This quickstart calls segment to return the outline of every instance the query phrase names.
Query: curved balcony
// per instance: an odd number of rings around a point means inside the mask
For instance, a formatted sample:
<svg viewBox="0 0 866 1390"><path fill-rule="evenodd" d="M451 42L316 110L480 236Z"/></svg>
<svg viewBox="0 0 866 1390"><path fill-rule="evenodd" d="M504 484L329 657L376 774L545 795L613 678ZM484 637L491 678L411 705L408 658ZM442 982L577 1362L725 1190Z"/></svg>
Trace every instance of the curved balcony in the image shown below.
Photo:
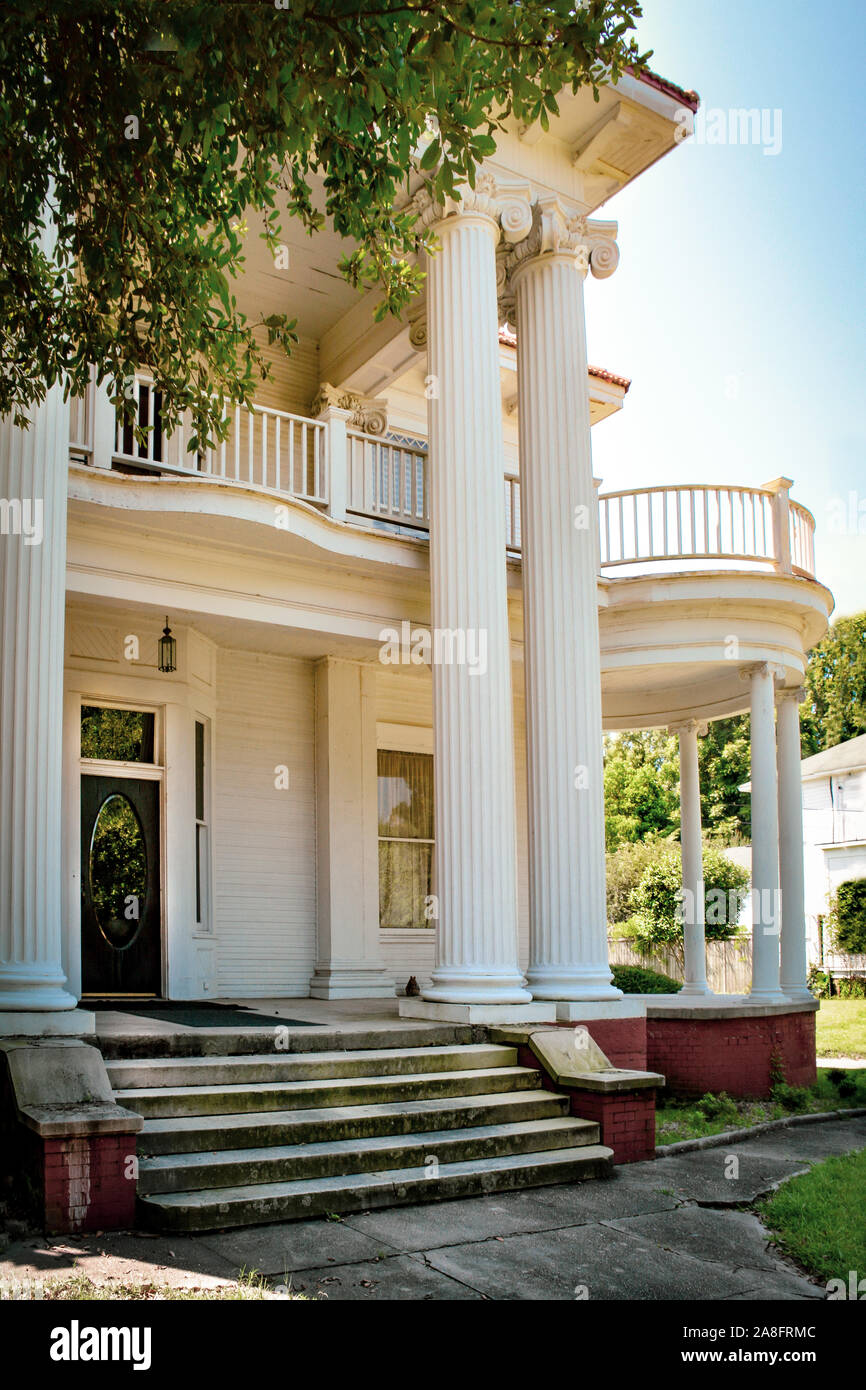
<svg viewBox="0 0 866 1390"><path fill-rule="evenodd" d="M269 408L236 409L225 441L214 448L191 455L185 446L192 426L186 419L172 436L164 435L159 422L159 397L146 377L137 378L138 422L148 431L143 444L110 414L99 429L98 402L93 394L72 404L70 455L91 465L128 472L191 476L213 484L240 486L274 496L302 501L348 523L421 538L428 532L428 452L425 440L396 434L374 436L346 426L344 421L325 422ZM717 568L761 568L814 579L814 517L789 497L790 479L780 478L759 488L692 484L631 489L599 494L599 556L601 572L628 575ZM513 474L505 474L505 550L516 559L522 548L520 480Z"/></svg>

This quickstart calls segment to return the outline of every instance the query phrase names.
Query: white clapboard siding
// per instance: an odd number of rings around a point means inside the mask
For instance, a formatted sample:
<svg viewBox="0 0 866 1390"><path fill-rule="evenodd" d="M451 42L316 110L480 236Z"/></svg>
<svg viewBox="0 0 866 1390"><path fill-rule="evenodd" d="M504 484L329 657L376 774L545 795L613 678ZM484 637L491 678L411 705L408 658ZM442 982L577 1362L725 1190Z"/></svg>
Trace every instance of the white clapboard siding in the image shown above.
<svg viewBox="0 0 866 1390"><path fill-rule="evenodd" d="M306 662L220 648L217 661L217 712L214 746L214 886L218 994L231 997L306 996L316 956L316 899L314 733L314 691L312 665ZM275 789L275 769L282 764L289 768L289 790Z"/></svg>

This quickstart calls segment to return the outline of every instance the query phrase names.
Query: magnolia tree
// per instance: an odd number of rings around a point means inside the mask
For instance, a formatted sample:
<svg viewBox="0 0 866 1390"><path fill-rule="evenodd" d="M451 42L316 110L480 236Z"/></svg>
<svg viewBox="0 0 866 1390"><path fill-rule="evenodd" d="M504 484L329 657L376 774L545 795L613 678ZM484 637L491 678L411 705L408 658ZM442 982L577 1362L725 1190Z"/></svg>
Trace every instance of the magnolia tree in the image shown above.
<svg viewBox="0 0 866 1390"><path fill-rule="evenodd" d="M451 193L495 149L497 133L509 116L547 128L561 90L603 83L644 65L632 32L641 8L636 0L526 0L521 3L434 3L430 0L228 0L199 4L189 0L51 0L48 4L8 0L0 14L0 410L25 425L28 410L59 379L76 395L84 391L92 362L119 406L134 369L146 364L162 397L164 426L170 430L185 409L193 414L192 450L223 436L228 404L247 404L268 366L268 347L292 348L294 323L278 311L254 322L240 310L232 290L254 225L276 258L287 218L295 218L312 235L328 221L347 244L340 270L352 286L376 288L380 313L400 313L420 285L418 253L426 243L399 202L413 170L440 196ZM45 222L51 221L54 251L48 255Z"/></svg>

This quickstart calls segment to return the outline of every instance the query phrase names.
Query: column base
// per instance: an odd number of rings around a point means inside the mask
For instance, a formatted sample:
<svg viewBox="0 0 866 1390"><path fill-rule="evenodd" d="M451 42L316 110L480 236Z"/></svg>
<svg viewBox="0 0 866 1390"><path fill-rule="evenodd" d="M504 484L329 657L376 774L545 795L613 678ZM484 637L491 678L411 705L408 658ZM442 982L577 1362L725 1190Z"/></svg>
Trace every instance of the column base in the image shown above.
<svg viewBox="0 0 866 1390"><path fill-rule="evenodd" d="M713 992L706 983L702 984L690 984L686 983L678 993L682 996L689 997L707 997L712 996Z"/></svg>
<svg viewBox="0 0 866 1390"><path fill-rule="evenodd" d="M520 973L496 974L494 968L487 970L452 966L434 969L431 985L422 991L424 1000L443 1004L504 1005L512 1006L531 1004L533 997Z"/></svg>
<svg viewBox="0 0 866 1390"><path fill-rule="evenodd" d="M814 1001L815 997L805 985L801 987L793 987L789 989L783 987L782 992L786 1000L798 1003Z"/></svg>
<svg viewBox="0 0 866 1390"><path fill-rule="evenodd" d="M77 1008L53 1011L26 1011L4 1010L0 1007L0 1037L70 1037L75 1038L92 1036L95 1032L95 1014L89 1011Z"/></svg>
<svg viewBox="0 0 866 1390"><path fill-rule="evenodd" d="M447 1022L474 1024L497 1024L549 1022L556 1022L556 1005L535 1002L518 1004L439 1002L422 998L401 998L399 1002L399 1014L401 1018L414 1018Z"/></svg>
<svg viewBox="0 0 866 1390"><path fill-rule="evenodd" d="M779 989L762 991L752 989L746 997L747 1001L751 1003L779 1005L780 1004L787 1004L791 1002L791 998Z"/></svg>
<svg viewBox="0 0 866 1390"><path fill-rule="evenodd" d="M581 972L572 968L539 967L530 969L527 973L527 984L534 1000L564 1001L614 1001L623 998L623 992L613 985L610 970L606 968L588 972Z"/></svg>
<svg viewBox="0 0 866 1390"><path fill-rule="evenodd" d="M318 966L310 981L309 994L311 998L328 1000L335 999L395 998L395 985L382 967L352 966L332 967Z"/></svg>

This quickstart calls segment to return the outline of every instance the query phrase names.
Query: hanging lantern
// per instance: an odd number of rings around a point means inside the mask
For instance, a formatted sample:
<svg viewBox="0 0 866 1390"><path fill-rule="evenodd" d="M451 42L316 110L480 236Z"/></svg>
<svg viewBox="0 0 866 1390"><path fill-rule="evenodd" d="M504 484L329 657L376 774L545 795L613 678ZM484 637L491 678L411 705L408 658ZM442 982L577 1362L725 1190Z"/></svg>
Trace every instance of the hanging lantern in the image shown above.
<svg viewBox="0 0 866 1390"><path fill-rule="evenodd" d="M168 673L176 671L177 643L168 624L168 618L166 615L166 623L163 634L158 643L158 668L160 672Z"/></svg>

